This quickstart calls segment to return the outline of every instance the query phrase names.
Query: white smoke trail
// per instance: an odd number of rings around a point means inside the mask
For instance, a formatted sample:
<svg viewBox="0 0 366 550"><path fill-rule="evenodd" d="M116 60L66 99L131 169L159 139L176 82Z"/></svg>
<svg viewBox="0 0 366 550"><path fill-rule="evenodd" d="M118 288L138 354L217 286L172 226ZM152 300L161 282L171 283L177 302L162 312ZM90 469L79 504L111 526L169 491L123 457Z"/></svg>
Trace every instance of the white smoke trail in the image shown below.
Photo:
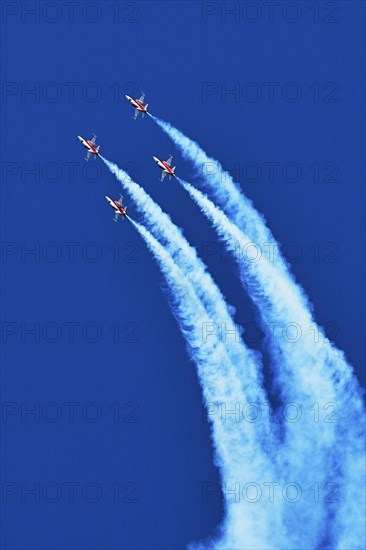
<svg viewBox="0 0 366 550"><path fill-rule="evenodd" d="M283 448L279 449L290 478L300 484L301 491L320 481L325 483L329 458L328 453L329 447L335 444L333 425L330 429L323 423L314 424L311 414L303 414L304 403L311 405L315 402L323 401L325 394L330 402L335 399L332 385L326 383L328 376L321 361L317 363L309 361L304 364L302 355L297 356L297 347L293 346L296 369L292 372L292 366L284 362L281 366L281 390L285 398L290 395L295 399L293 387L296 386L296 404L291 406L296 422L287 422L286 427L286 442ZM285 290L277 279L271 263L264 258L251 262L249 258L244 259L238 252L238 242L241 249L249 249L252 243L235 224L202 193L187 182L179 179L180 182L210 221L228 250L237 261L243 286L248 289L256 304L270 301L271 295ZM305 494L297 504L291 503L288 513L293 512L295 517L300 517L296 530L297 539L296 544L298 548L314 548L321 537L322 529L326 521L326 511L324 507L315 505L311 495ZM271 322L273 327L278 315L274 309L272 317L266 316L266 323ZM308 463L303 464L304 456L313 456L311 470ZM294 460L297 454L299 459Z"/></svg>
<svg viewBox="0 0 366 550"><path fill-rule="evenodd" d="M193 248L187 242L181 232L143 189L115 164L102 157L104 162L131 196L152 235L145 233L138 224L134 226L141 230L145 239L150 235L149 243L154 243L154 254L158 253L166 259L164 273L167 277L166 265L174 266L174 273L180 273L180 283L184 290L177 291L177 280L172 288L173 299L180 298L179 311L184 313L180 324L186 336L191 338L194 324L194 345L190 342L191 348L203 348L198 353L203 354L201 361L205 359L207 366L212 362L225 365L225 370L217 373L216 385L221 385L221 391L214 390L216 397L208 406L221 413L217 414L219 425L226 424L226 417L244 403L258 404L262 412L265 408L268 416L262 415L259 424L245 421L235 413L236 438L242 442L235 449L235 458L240 464L237 469L231 469L230 465L225 469L224 489L230 490L229 479L242 487L247 483L264 483L278 480L275 457L267 455L265 451L273 448L272 435L270 431L269 407L263 388L256 357L244 345L238 337L238 330L230 316L225 300ZM231 503L227 498L227 520L224 526L223 541L230 541L230 548L272 548L271 543L274 539L284 541L285 535L282 525L281 502L275 507L265 498L261 499L256 510L251 502L251 508L241 495L238 502ZM235 341L226 340L208 332L203 338L202 327L207 326L215 327L219 322L223 324L227 333L236 334ZM214 432L215 445L222 445L221 454L232 453L220 441L222 426ZM204 344L212 340L217 341L213 353ZM193 315L198 303L200 304L200 317ZM214 382L210 379L206 382L209 386ZM221 354L217 357L211 353L217 354L219 349ZM217 541L215 546L219 548L221 543ZM186 326L192 327L187 333ZM155 246L155 239L160 247ZM212 416L217 421L215 412ZM226 385L230 383L230 391ZM223 357L226 353L225 364Z"/></svg>
<svg viewBox="0 0 366 550"><path fill-rule="evenodd" d="M265 480L268 473L267 462L256 444L255 424L250 424L245 443L237 430L237 419L230 414L223 422L217 414L210 417L217 464L221 471L223 490L234 494L225 496L226 521L223 526L220 539L210 541L210 547L236 550L259 550L277 548L273 543L274 534L276 540L280 539L275 518L277 514L266 499L254 503L242 497L242 488L253 483L253 474L256 479ZM224 345L218 338L210 338L203 342L200 328L207 318L207 312L190 283L168 252L142 225L130 220L145 241L156 260L165 278L169 288L172 307L180 328L187 342L191 358L196 364L205 402L208 408L212 403L228 402L235 403L242 399L242 393ZM212 491L211 483L202 485L203 496L207 496L205 490ZM247 461L247 456L254 460L250 465ZM269 521L269 525L264 524Z"/></svg>
<svg viewBox="0 0 366 550"><path fill-rule="evenodd" d="M364 539L364 485L358 482L364 478L364 456L363 433L364 412L360 390L352 370L342 352L329 343L322 329L316 325L312 315L312 308L305 293L296 283L282 257L277 252L269 259L251 263L251 270L245 269L245 259L240 262L246 287L258 307L264 326L271 335L271 348L278 385L284 400L296 401L299 393L305 399L301 404L304 408L316 403L325 408L329 402L335 402L341 414L337 424L314 423L313 430L309 425L297 454L294 447L291 452L291 460L297 470L303 472L304 478L308 479L309 463L314 464L319 458L320 478L325 481L339 480L339 470L343 471L342 497L336 505L330 504L336 517L330 530L334 539L333 543L340 549L356 549ZM207 156L200 146L169 124L159 119L152 117L159 126L169 135L180 150L184 158L191 160L199 173L206 171L203 184L226 214L241 232L228 247L239 246L239 253L245 252L245 246L254 243L261 253L268 248L273 249L275 241L264 220L219 163ZM308 518L313 527L302 528L298 523L299 537L298 544L314 546L320 535L324 518L310 504L307 508ZM287 335L288 326L301 331L300 341ZM278 327L280 336L272 339L274 327ZM354 518L352 529L347 526L350 515ZM329 450L327 470L325 466L327 449ZM336 450L334 437L339 445ZM317 441L316 454L313 446ZM296 431L287 429L287 434Z"/></svg>

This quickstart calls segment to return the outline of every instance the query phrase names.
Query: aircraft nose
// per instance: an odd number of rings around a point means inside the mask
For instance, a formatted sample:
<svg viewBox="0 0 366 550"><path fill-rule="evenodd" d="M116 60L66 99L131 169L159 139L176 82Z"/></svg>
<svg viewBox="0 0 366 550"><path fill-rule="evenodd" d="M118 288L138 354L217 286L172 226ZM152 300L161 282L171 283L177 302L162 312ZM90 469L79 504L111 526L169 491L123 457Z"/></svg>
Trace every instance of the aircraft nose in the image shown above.
<svg viewBox="0 0 366 550"><path fill-rule="evenodd" d="M82 137L81 136L77 136L80 142L81 140L82 142Z"/></svg>

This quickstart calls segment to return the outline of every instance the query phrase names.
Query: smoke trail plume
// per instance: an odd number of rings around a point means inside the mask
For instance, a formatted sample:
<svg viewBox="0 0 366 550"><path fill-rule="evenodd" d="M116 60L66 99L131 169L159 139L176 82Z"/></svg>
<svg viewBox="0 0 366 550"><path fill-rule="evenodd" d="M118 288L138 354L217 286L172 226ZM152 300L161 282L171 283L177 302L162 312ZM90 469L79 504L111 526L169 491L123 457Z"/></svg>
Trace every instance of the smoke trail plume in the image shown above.
<svg viewBox="0 0 366 550"><path fill-rule="evenodd" d="M247 245L254 243L262 256L256 264L253 260L249 269L245 269L244 260L240 262L241 274L249 294L258 307L271 351L277 384L284 401L296 401L300 394L304 400L300 403L304 409L318 402L325 408L332 401L338 409L340 417L336 424L322 422L322 426L309 424L298 449L299 437L294 436L295 429L287 428L287 437L291 439L295 446L286 448L297 471L308 479L309 464L319 467L321 482L333 481L329 476L339 481L339 470L342 474L342 499L337 505L327 505L336 517L331 530L334 544L340 549L357 549L364 539L364 485L359 483L359 479L364 479L364 456L363 433L364 411L360 389L350 366L345 359L344 354L328 341L322 328L317 326L313 318L311 305L302 288L297 285L284 260L278 252L275 240L262 217L219 163L206 155L200 146L169 124L159 119L152 117L159 126L170 136L185 158L193 162L198 174L204 176L203 185L233 224L242 231L240 235L225 224L225 230L217 220L208 204L197 194L192 198L200 199L201 208L214 224L229 250L234 246L239 247L239 253L243 254ZM308 525L301 530L301 520L296 527L299 531L298 547L315 547L325 525L323 516L309 503L307 510ZM274 245L276 253L263 260L263 251L272 251ZM346 526L351 515L354 519L352 529ZM287 331L289 327L296 330L296 334L288 336ZM274 326L279 329L279 336L273 333ZM300 330L300 340L296 339Z"/></svg>
<svg viewBox="0 0 366 550"><path fill-rule="evenodd" d="M335 399L332 385L324 383L328 376L321 362L317 364L309 362L304 363L301 354L298 358L294 347L296 371L292 372L291 366L285 363L281 365L281 390L284 397L290 396L297 402L291 406L296 422L291 421L286 424L286 442L283 447L279 447L278 452L282 457L283 464L293 479L299 480L302 488L307 488L323 479L328 466L329 458L328 451L330 446L334 446L335 442L333 426L329 429L323 423L315 424L311 415L302 415L303 403L311 404L324 399L325 394L330 402ZM271 263L264 258L252 262L238 253L238 243L241 250L249 249L252 243L235 224L202 193L187 182L179 179L180 182L212 224L226 248L237 262L241 281L259 307L263 301L268 302L273 294L282 290ZM322 535L322 529L326 520L326 510L321 506L314 506L313 499L306 494L298 504L291 503L287 514L302 518L295 529L297 537L296 544L298 548L315 547ZM312 466L311 470L308 463L303 464L304 456L312 455ZM274 316L265 320L274 326L278 315L274 309ZM288 337L289 346L294 343L294 336ZM296 386L296 396L292 389ZM315 481L314 471L318 473Z"/></svg>
<svg viewBox="0 0 366 550"><path fill-rule="evenodd" d="M224 492L237 493L230 495L226 494L225 505L226 520L221 530L221 537L209 543L210 547L226 549L266 549L277 548L271 544L274 536L284 542L284 532L276 520L277 512L265 498L255 503L241 497L241 490L247 484L253 484L253 479L268 480L268 466L267 461L256 443L256 424L250 424L245 442L239 435L236 417L229 415L223 422L219 415L210 416L217 464L220 468ZM168 284L172 309L188 345L189 353L197 368L205 403L208 408L214 403L226 402L237 403L244 398L223 343L219 339L211 338L203 342L200 328L207 318L207 313L191 284L165 248L142 225L130 220L146 243L156 260ZM203 497L207 497L207 490L212 491L211 484L202 483ZM252 464L247 463L247 456L253 460Z"/></svg>

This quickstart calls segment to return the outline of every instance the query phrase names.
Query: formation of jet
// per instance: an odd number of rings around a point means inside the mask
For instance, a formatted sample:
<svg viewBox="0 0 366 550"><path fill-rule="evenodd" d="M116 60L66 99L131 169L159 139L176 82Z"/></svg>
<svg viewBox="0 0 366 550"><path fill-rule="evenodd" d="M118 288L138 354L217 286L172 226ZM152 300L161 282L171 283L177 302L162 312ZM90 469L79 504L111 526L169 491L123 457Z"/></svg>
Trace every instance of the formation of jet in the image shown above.
<svg viewBox="0 0 366 550"><path fill-rule="evenodd" d="M166 175L169 175L169 180L170 180L172 176L176 177L175 172L176 167L171 167L171 163L173 158L171 155L167 160L168 161L163 161L158 158L154 156L153 155L153 159L162 171L161 177L161 181L163 181Z"/></svg>
<svg viewBox="0 0 366 550"><path fill-rule="evenodd" d="M123 197L121 194L120 197L118 201L112 200L110 197L106 196L105 197L109 204L113 207L115 211L115 215L113 219L113 221L117 222L120 215L121 217L122 215L122 221L124 216L125 218L127 214L127 206L123 207Z"/></svg>
<svg viewBox="0 0 366 550"><path fill-rule="evenodd" d="M125 97L134 108L135 110L134 117L132 118L136 119L141 111L142 115L143 118L148 111L148 104L144 104L145 95L143 92L141 96L139 99L134 99L127 95Z"/></svg>
<svg viewBox="0 0 366 550"><path fill-rule="evenodd" d="M87 156L85 159L87 162L92 154L98 156L99 152L100 146L96 146L96 138L98 137L94 134L92 139L90 140L86 140L80 136L78 136L78 139L87 150Z"/></svg>
<svg viewBox="0 0 366 550"><path fill-rule="evenodd" d="M170 155L166 161L163 161L153 155L153 159L158 166L162 171L160 180L163 181L166 176L172 177L177 177L175 173L176 166L172 167L171 165L173 157ZM117 222L120 216L122 220L127 216L127 206L123 206L123 198L121 194L119 200L114 200L107 196L105 197L111 207L114 209L115 213L113 220ZM134 118L135 120L138 116L141 112L143 117L148 111L148 104L144 104L145 95L143 92L139 99L134 99L127 95L125 96L129 102L135 109ZM91 156L98 156L100 147L96 145L96 140L97 136L94 134L91 140L87 140L80 136L77 136L79 140L87 150L87 155L85 159L87 162Z"/></svg>

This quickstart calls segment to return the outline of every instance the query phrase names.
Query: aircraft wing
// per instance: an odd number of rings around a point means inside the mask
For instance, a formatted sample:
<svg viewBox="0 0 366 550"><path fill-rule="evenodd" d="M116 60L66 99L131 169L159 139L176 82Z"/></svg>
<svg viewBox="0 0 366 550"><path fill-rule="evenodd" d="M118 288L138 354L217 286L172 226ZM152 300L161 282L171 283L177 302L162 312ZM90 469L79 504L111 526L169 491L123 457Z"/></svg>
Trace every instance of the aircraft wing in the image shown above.
<svg viewBox="0 0 366 550"><path fill-rule="evenodd" d="M163 171L161 177L161 181L163 181L166 175L166 172Z"/></svg>
<svg viewBox="0 0 366 550"><path fill-rule="evenodd" d="M92 139L91 140L91 144L92 142L94 146L95 145L97 136L94 134Z"/></svg>
<svg viewBox="0 0 366 550"><path fill-rule="evenodd" d="M123 197L121 194L120 197L118 201L117 202L121 207L123 203Z"/></svg>
<svg viewBox="0 0 366 550"><path fill-rule="evenodd" d="M138 116L140 111L136 109L135 108L134 117L133 116L134 120L136 120Z"/></svg>
<svg viewBox="0 0 366 550"><path fill-rule="evenodd" d="M170 167L173 157L172 156L169 156L168 160L166 162Z"/></svg>
<svg viewBox="0 0 366 550"><path fill-rule="evenodd" d="M116 211L114 216L113 221L118 222L119 215L117 211Z"/></svg>
<svg viewBox="0 0 366 550"><path fill-rule="evenodd" d="M139 99L140 102L143 103L145 98L145 94L143 93Z"/></svg>
<svg viewBox="0 0 366 550"><path fill-rule="evenodd" d="M86 154L87 154L87 158L86 156L85 160L88 161L91 155L91 152L88 150Z"/></svg>

